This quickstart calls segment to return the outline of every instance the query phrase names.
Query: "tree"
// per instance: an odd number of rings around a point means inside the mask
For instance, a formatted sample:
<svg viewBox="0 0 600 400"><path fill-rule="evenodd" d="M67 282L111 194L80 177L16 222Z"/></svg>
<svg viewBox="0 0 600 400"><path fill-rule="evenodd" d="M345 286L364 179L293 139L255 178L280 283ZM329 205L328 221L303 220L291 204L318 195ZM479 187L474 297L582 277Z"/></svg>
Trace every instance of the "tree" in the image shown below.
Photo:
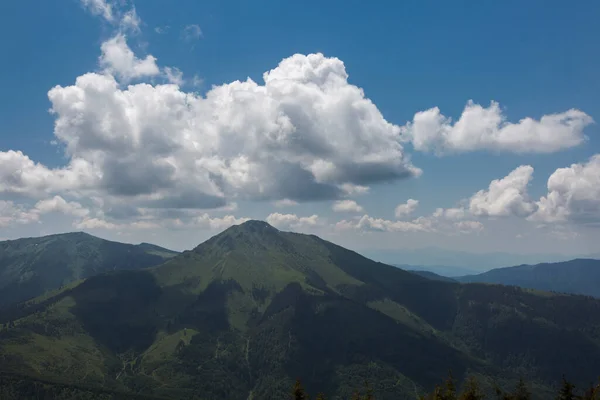
<svg viewBox="0 0 600 400"><path fill-rule="evenodd" d="M456 386L451 372L449 372L448 377L446 380L444 389L438 393L438 396L434 398L436 399L443 400L455 400L457 399Z"/></svg>
<svg viewBox="0 0 600 400"><path fill-rule="evenodd" d="M485 397L480 388L478 383L474 377L469 377L463 391L459 397L459 400L484 400Z"/></svg>
<svg viewBox="0 0 600 400"><path fill-rule="evenodd" d="M515 390L510 398L512 400L531 400L531 393L527 387L523 379L521 378L520 378Z"/></svg>
<svg viewBox="0 0 600 400"><path fill-rule="evenodd" d="M586 391L582 397L582 400L600 400L600 383L595 386L593 385Z"/></svg>
<svg viewBox="0 0 600 400"><path fill-rule="evenodd" d="M575 385L568 381L567 381L565 377L563 375L562 380L562 384L561 388L557 397L557 400L575 400L578 398L577 397L574 393Z"/></svg>
<svg viewBox="0 0 600 400"><path fill-rule="evenodd" d="M308 396L307 396L301 383L299 379L297 379L294 386L293 393L293 397L292 395L293 400L308 400Z"/></svg>
<svg viewBox="0 0 600 400"><path fill-rule="evenodd" d="M365 387L366 393L365 400L374 400L373 394L373 390L368 381L365 381Z"/></svg>

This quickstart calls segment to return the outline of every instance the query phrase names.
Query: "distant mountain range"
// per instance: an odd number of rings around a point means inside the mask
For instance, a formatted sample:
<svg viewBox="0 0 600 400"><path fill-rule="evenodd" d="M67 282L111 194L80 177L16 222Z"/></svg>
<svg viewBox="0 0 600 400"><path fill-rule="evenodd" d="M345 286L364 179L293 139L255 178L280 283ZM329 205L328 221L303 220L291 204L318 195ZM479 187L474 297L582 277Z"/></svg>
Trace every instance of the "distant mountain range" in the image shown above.
<svg viewBox="0 0 600 400"><path fill-rule="evenodd" d="M516 254L499 252L487 253L473 253L443 249L434 247L418 249L374 250L361 251L362 254L372 259L389 264L417 266L442 275L451 276L457 276L481 273L492 269L512 266L516 265L546 263L567 261L576 258L600 259L600 253L575 256L560 254Z"/></svg>
<svg viewBox="0 0 600 400"><path fill-rule="evenodd" d="M462 267L444 266L440 265L426 266L415 265L397 264L391 264L397 267L405 270L426 272L432 273L436 275L450 278L455 277L469 275L474 275L480 272L478 271Z"/></svg>
<svg viewBox="0 0 600 400"><path fill-rule="evenodd" d="M143 264L153 264L165 249L117 244L78 234L3 244L4 271L13 279L3 289L38 275L36 282L58 284L71 279L70 285L0 311L0 393L13 393L15 398L28 398L32 388L56 386L54 393L62 392L65 385L92 393L87 398L120 398L124 395L177 399L200 398L209 400L286 399L296 378L301 378L308 392L324 392L328 398L348 398L368 379L377 400L413 398L430 389L451 371L458 381L475 374L487 392L496 384L511 388L524 373L536 389L534 399L552 398L553 384L564 374L582 388L595 380L600 369L600 300L588 297L537 292L508 286L459 283L428 279L392 266L376 262L313 235L283 232L259 220L231 227L189 251L174 255L166 250L167 262L144 269ZM58 279L46 282L46 271L56 271ZM100 274L77 281L92 272ZM101 389L104 397L94 397Z"/></svg>
<svg viewBox="0 0 600 400"><path fill-rule="evenodd" d="M476 282L509 285L547 291L578 294L600 297L600 260L590 259L577 259L569 261L554 263L545 263L533 265L522 265L511 267L494 269L485 273L453 278L464 283Z"/></svg>
<svg viewBox="0 0 600 400"><path fill-rule="evenodd" d="M133 245L104 240L82 232L78 232L4 241L0 242L0 306L29 299L43 294L48 291L57 289L64 285L108 271L130 269L138 269L160 264L178 253L157 246L145 243Z"/></svg>
<svg viewBox="0 0 600 400"><path fill-rule="evenodd" d="M430 271L424 270L409 270L409 272L410 272L428 279L441 281L448 282L457 282L457 281L449 277L440 275Z"/></svg>

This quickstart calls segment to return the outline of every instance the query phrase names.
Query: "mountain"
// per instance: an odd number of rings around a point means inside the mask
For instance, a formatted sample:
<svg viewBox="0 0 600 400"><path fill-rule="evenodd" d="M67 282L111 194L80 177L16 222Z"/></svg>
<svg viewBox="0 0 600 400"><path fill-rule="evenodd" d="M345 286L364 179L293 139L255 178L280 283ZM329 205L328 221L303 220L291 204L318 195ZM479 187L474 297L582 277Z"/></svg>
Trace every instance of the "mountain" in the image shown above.
<svg viewBox="0 0 600 400"><path fill-rule="evenodd" d="M436 280L448 282L457 282L453 279L445 276L439 275L433 272L424 270L409 270L409 272L413 273L422 277L433 280Z"/></svg>
<svg viewBox="0 0 600 400"><path fill-rule="evenodd" d="M5 241L0 242L0 306L29 299L71 283L109 270L138 269L160 264L178 253L149 244L132 245L104 240L82 232L81 232Z"/></svg>
<svg viewBox="0 0 600 400"><path fill-rule="evenodd" d="M572 255L556 254L515 254L502 252L476 253L444 249L435 247L427 247L418 249L371 250L360 252L366 256L375 260L390 264L422 266L433 272L444 275L441 271L431 269L431 267L440 267L448 269L457 268L471 270L466 272L461 272L453 276L481 273L492 269L516 265L567 261L576 257ZM586 255L582 258L600 258Z"/></svg>
<svg viewBox="0 0 600 400"><path fill-rule="evenodd" d="M579 294L600 297L600 260L590 259L576 259L570 261L555 263L547 263L532 265L522 265L511 267L495 269L478 275L472 275L454 278L461 282L479 282L518 286L526 288L557 292Z"/></svg>
<svg viewBox="0 0 600 400"><path fill-rule="evenodd" d="M301 378L309 393L325 392L329 399L347 398L368 379L378 400L407 399L432 388L451 371L459 382L468 374L480 377L485 389L491 390L495 381L501 386L512 386L524 373L535 386L538 399L548 398L552 386L564 374L583 387L596 379L600 366L600 301L587 297L536 292L515 287L435 281L372 260L314 236L280 231L262 221L250 221L228 229L194 248L149 269L108 272L0 312L0 377L7 392L18 398L26 388L38 387L40 381L73 390L101 391L174 399L286 399L296 378Z"/></svg>
<svg viewBox="0 0 600 400"><path fill-rule="evenodd" d="M450 266L435 265L429 266L411 265L401 264L391 264L397 267L405 270L409 270L413 272L417 271L436 274L436 275L451 278L459 276L463 276L476 274L479 272L474 270L462 267Z"/></svg>

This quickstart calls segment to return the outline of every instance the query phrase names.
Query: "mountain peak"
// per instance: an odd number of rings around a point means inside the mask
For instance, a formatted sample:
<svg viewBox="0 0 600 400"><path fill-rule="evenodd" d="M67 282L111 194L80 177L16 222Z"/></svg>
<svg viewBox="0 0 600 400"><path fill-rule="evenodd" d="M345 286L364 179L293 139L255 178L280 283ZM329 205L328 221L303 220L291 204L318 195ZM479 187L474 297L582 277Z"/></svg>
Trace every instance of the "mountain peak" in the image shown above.
<svg viewBox="0 0 600 400"><path fill-rule="evenodd" d="M268 223L264 221L258 220L249 220L241 224L237 225L237 227L251 232L277 232L278 230Z"/></svg>
<svg viewBox="0 0 600 400"><path fill-rule="evenodd" d="M224 231L212 237L205 242L197 246L193 251L202 252L208 246L216 245L220 248L229 251L236 247L241 243L254 243L255 246L259 243L265 244L274 240L278 242L284 239L279 237L280 231L264 221L256 220L249 220L240 224L231 226Z"/></svg>

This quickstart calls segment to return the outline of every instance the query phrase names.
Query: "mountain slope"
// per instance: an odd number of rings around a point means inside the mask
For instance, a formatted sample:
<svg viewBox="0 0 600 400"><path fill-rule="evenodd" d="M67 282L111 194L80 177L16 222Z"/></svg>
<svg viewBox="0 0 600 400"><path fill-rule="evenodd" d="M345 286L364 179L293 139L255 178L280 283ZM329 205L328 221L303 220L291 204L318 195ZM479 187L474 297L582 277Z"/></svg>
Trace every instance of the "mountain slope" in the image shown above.
<svg viewBox="0 0 600 400"><path fill-rule="evenodd" d="M143 268L159 264L178 253L149 244L132 245L104 240L84 233L79 232L32 238L27 238L0 242L0 306L29 299L68 284L109 270L132 269Z"/></svg>
<svg viewBox="0 0 600 400"><path fill-rule="evenodd" d="M430 280L388 265L377 263L315 236L281 232L261 221L251 221L231 228L159 266L143 270L113 272L92 277L75 286L0 313L0 322L5 324L0 332L0 369L21 376L119 391L170 398L236 399L285 399L294 380L300 376L310 392L324 391L330 398L346 398L367 379L372 385L378 400L414 398L416 393L429 389L451 370L458 380L468 373L483 376L491 389L492 378L502 385L514 383L523 371L540 389L541 396L564 373L582 385L594 380L600 368L600 301L583 297L533 293L519 288L471 284L467 285Z"/></svg>
<svg viewBox="0 0 600 400"><path fill-rule="evenodd" d="M462 267L452 266L444 266L440 265L434 266L408 265L404 264L391 264L399 268L413 272L417 271L428 272L433 273L440 276L452 278L459 276L463 276L477 274L479 271Z"/></svg>
<svg viewBox="0 0 600 400"><path fill-rule="evenodd" d="M495 269L481 274L464 276L455 279L461 282L475 282L511 285L540 290L587 295L596 297L600 297L600 260L588 259L577 259L569 261L556 263L548 263L533 265L524 265Z"/></svg>
<svg viewBox="0 0 600 400"><path fill-rule="evenodd" d="M433 280L436 280L448 282L456 282L456 280L455 279L440 275L430 271L422 270L409 270L409 272L413 273L422 277Z"/></svg>

